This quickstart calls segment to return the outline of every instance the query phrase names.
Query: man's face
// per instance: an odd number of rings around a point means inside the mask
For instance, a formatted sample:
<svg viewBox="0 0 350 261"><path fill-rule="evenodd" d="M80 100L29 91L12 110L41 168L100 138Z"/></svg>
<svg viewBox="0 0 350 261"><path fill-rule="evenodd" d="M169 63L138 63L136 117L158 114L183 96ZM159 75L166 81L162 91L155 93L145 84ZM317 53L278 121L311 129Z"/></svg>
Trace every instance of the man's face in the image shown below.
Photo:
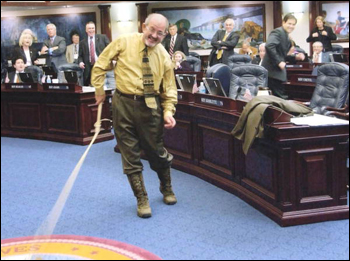
<svg viewBox="0 0 350 261"><path fill-rule="evenodd" d="M160 43L164 38L166 34L165 29L166 31L166 24L165 20L163 21L154 18L150 20L148 26L144 23L142 27L143 31L143 40L146 46L151 47L153 47Z"/></svg>
<svg viewBox="0 0 350 261"><path fill-rule="evenodd" d="M261 59L263 59L266 53L266 51L265 46L261 46L260 48L259 46L259 55Z"/></svg>
<svg viewBox="0 0 350 261"><path fill-rule="evenodd" d="M177 26L172 26L174 27L170 27L169 30L170 35L172 36L176 35L177 31L178 31Z"/></svg>
<svg viewBox="0 0 350 261"><path fill-rule="evenodd" d="M249 46L246 44L242 44L242 51L245 53L247 53L249 49Z"/></svg>
<svg viewBox="0 0 350 261"><path fill-rule="evenodd" d="M283 22L282 26L285 31L289 34L293 32L295 28L296 24L296 20L293 19L289 19L285 22Z"/></svg>
<svg viewBox="0 0 350 261"><path fill-rule="evenodd" d="M234 24L233 21L229 20L225 22L225 29L228 33L232 32L233 28L234 28Z"/></svg>
<svg viewBox="0 0 350 261"><path fill-rule="evenodd" d="M47 29L47 33L50 38L56 35L56 28L55 28L52 26L48 26Z"/></svg>
<svg viewBox="0 0 350 261"><path fill-rule="evenodd" d="M86 32L88 36L89 37L93 37L95 34L95 25L93 24L87 24L86 27Z"/></svg>
<svg viewBox="0 0 350 261"><path fill-rule="evenodd" d="M24 61L21 59L17 59L14 65L14 67L17 71L21 72L24 71L25 67Z"/></svg>
<svg viewBox="0 0 350 261"><path fill-rule="evenodd" d="M322 52L323 48L323 46L318 44L314 45L313 46L313 52L317 54L320 54Z"/></svg>
<svg viewBox="0 0 350 261"><path fill-rule="evenodd" d="M80 37L76 35L73 35L72 37L72 41L74 44L78 44L79 42Z"/></svg>

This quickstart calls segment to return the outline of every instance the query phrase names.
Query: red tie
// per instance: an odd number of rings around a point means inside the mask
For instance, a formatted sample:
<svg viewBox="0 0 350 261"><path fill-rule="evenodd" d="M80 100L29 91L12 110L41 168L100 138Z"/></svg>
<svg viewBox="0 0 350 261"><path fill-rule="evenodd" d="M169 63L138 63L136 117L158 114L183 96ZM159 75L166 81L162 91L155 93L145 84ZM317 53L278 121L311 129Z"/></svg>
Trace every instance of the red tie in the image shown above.
<svg viewBox="0 0 350 261"><path fill-rule="evenodd" d="M93 37L91 37L90 40L90 61L92 65L95 63L95 52L94 48Z"/></svg>
<svg viewBox="0 0 350 261"><path fill-rule="evenodd" d="M172 57L173 53L174 43L174 38L176 37L172 36L171 39L170 47L169 52L170 57Z"/></svg>

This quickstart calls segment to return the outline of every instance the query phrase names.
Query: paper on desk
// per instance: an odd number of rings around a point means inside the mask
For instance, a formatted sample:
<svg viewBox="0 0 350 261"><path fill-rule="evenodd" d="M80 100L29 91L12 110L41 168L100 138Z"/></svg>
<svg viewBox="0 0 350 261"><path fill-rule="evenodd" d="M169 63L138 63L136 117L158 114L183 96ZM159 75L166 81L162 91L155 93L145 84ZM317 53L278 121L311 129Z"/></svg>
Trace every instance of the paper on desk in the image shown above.
<svg viewBox="0 0 350 261"><path fill-rule="evenodd" d="M291 122L297 125L304 125L315 126L334 125L349 125L349 121L336 118L322 115L318 114L314 114L313 116L300 117L296 117L291 119Z"/></svg>

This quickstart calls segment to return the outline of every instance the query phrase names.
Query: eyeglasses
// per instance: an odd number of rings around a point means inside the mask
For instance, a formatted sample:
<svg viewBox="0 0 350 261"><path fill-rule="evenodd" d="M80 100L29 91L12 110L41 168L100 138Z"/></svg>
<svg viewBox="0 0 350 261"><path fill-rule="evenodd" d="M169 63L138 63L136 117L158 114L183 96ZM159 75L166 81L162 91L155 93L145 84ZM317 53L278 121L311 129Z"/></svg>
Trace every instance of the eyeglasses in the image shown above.
<svg viewBox="0 0 350 261"><path fill-rule="evenodd" d="M146 25L146 28L150 31L153 36L154 32L155 34L156 32L158 37L163 37L167 35L167 33L159 31L157 33L156 29L152 28L154 27L148 27L150 26Z"/></svg>

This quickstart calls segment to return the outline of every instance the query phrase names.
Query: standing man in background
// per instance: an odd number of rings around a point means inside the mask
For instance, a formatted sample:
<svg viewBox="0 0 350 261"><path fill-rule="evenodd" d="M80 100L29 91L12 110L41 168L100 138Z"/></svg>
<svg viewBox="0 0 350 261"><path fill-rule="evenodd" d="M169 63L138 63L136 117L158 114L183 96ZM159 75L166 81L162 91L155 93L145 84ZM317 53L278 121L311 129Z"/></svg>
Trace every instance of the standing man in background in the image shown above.
<svg viewBox="0 0 350 261"><path fill-rule="evenodd" d="M68 46L67 47L66 54L66 58L68 63L78 63L79 53L79 44L80 36L76 33L72 35L72 44Z"/></svg>
<svg viewBox="0 0 350 261"><path fill-rule="evenodd" d="M44 39L44 44L41 50L41 54L47 54L46 60L46 64L49 66L53 66L54 70L58 73L58 67L63 64L67 63L66 56L65 58L66 46L66 41L64 37L57 36L56 26L53 24L48 24L46 27L49 38L45 40Z"/></svg>
<svg viewBox="0 0 350 261"><path fill-rule="evenodd" d="M96 89L96 104L103 102L106 96L103 86L107 71L111 70L111 60L117 61L114 71L116 76L117 88L112 99L113 117L113 124L118 146L121 153L123 165L123 171L127 176L132 189L137 200L137 215L142 218L146 218L152 215L142 175L143 167L140 156L143 149L149 161L151 169L156 172L160 180L160 190L163 195L164 204L171 205L176 204L177 200L172 190L170 171L173 156L164 148L163 135L163 128L170 129L174 128L176 124L174 117L177 100L177 88L175 82L173 67L169 55L161 44L167 33L168 21L165 17L159 14L150 14L142 26L143 34L137 33L122 35L111 43L103 52L93 68L91 80Z"/></svg>
<svg viewBox="0 0 350 261"><path fill-rule="evenodd" d="M233 32L234 24L234 20L229 18L225 22L225 30L218 30L215 34L212 39L211 44L213 47L209 57L209 62L210 66L212 66L218 63L221 63L228 64L228 57L234 54L234 49L236 46L239 40L239 35Z"/></svg>
<svg viewBox="0 0 350 261"><path fill-rule="evenodd" d="M107 36L102 34L95 34L95 23L91 21L86 24L86 28L87 38L80 42L79 55L79 67L84 70L83 79L84 77L84 86L88 86L91 85L90 78L91 80L91 72L92 68L97 60L99 56L106 47L110 42Z"/></svg>
<svg viewBox="0 0 350 261"><path fill-rule="evenodd" d="M170 24L169 27L169 31L170 37L168 37L164 39L163 44L165 48L169 54L171 58L176 51L180 51L184 53L187 57L189 54L189 50L188 46L187 39L186 37L177 33L178 29L176 24Z"/></svg>
<svg viewBox="0 0 350 261"><path fill-rule="evenodd" d="M268 38L265 46L266 50L266 54L261 65L268 70L268 86L271 90L274 95L283 99L288 99L288 96L285 92L283 84L287 79L286 63L288 59L294 59L300 61L305 60L305 55L302 53L295 54L294 57L290 52L292 45L289 34L293 32L297 23L297 19L291 14L286 14L283 20L282 26L273 30L270 34Z"/></svg>

